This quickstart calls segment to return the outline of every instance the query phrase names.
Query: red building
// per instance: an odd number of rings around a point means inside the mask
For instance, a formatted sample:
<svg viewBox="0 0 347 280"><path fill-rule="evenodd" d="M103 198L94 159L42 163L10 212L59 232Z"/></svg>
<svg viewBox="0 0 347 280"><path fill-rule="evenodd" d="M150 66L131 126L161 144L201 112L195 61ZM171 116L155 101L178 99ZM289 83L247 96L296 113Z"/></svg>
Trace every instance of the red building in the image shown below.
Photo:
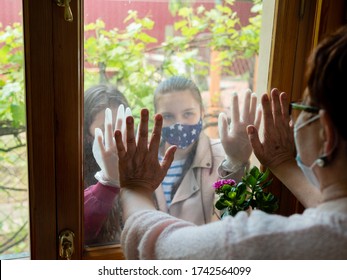
<svg viewBox="0 0 347 280"><path fill-rule="evenodd" d="M177 18L173 17L168 8L168 0L151 0L147 1L143 0L84 0L84 10L85 24L96 21L99 18L103 20L106 24L106 28L112 28L116 27L122 30L126 25L124 21L128 14L128 10L133 10L138 11L138 16L141 18L146 17L150 17L155 23L154 29L148 34L158 39L158 43L164 41L166 28L173 25ZM236 1L233 9L239 16L242 25L248 24L248 19L251 15L250 9L253 5L252 1ZM198 6L202 5L207 8L211 8L214 7L216 0L205 0L201 1L193 1L195 2L194 6Z"/></svg>
<svg viewBox="0 0 347 280"><path fill-rule="evenodd" d="M158 39L159 43L163 41L165 37L165 27L172 25L175 19L170 13L168 7L168 0L88 0L84 0L84 12L85 24L101 19L106 23L106 28L110 29L116 27L121 29L125 27L124 19L127 17L129 10L136 10L141 18L146 16L151 18L156 23L154 29L149 34ZM1 0L0 22L3 26L10 25L15 22L22 22L22 0ZM242 25L246 25L251 14L250 9L252 5L252 1L236 1L233 10L238 13ZM205 0L201 1L195 1L194 6L204 5L207 8L212 8L215 4L216 0Z"/></svg>

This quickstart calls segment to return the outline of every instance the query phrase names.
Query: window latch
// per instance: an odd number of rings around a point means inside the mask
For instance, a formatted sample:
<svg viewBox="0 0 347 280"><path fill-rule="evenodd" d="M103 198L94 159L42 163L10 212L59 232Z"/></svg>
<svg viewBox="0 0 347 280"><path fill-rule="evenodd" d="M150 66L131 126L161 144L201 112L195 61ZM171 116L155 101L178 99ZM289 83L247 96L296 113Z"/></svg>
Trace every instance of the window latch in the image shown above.
<svg viewBox="0 0 347 280"><path fill-rule="evenodd" d="M75 237L74 233L70 230L66 229L67 230L62 231L59 236L59 253L60 257L65 259L70 260L74 251L74 237Z"/></svg>
<svg viewBox="0 0 347 280"><path fill-rule="evenodd" d="M73 15L71 10L70 5L71 0L55 0L56 4L60 7L63 7L64 9L64 17L65 21L72 22L73 20Z"/></svg>

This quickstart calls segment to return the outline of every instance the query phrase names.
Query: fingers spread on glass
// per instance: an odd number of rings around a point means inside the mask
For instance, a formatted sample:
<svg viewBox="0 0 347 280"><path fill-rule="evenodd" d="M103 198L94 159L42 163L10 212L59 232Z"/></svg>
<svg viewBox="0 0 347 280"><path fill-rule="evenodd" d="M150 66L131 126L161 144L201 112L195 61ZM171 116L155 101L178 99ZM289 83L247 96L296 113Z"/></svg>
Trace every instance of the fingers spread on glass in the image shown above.
<svg viewBox="0 0 347 280"><path fill-rule="evenodd" d="M105 111L104 129L105 133L105 149L108 151L113 144L113 143L112 118L112 112L110 108L106 108Z"/></svg>
<svg viewBox="0 0 347 280"><path fill-rule="evenodd" d="M149 144L148 141L148 135L149 113L147 109L142 109L138 132L137 141L135 141L134 120L132 116L127 117L126 122L127 145L126 147L122 140L122 134L120 130L117 130L115 134L116 141L119 157L119 166L121 186L151 193L157 188L165 176L169 167L173 160L174 156L175 146L170 147L166 152L163 160L160 164L158 157L160 139L163 120L161 115L156 115L154 121L154 125Z"/></svg>
<svg viewBox="0 0 347 280"><path fill-rule="evenodd" d="M126 142L127 152L129 155L133 155L136 151L136 143L134 127L134 119L132 116L128 116L126 119Z"/></svg>
<svg viewBox="0 0 347 280"><path fill-rule="evenodd" d="M254 125L258 128L260 126L261 116L261 111L257 107L257 98L256 94L251 92L251 90L245 90L241 104L239 102L238 93L232 93L231 106L231 120L229 126L226 114L223 112L219 114L218 123L219 135L226 154L231 161L245 163L249 160L252 150L248 137L246 129L248 125Z"/></svg>
<svg viewBox="0 0 347 280"><path fill-rule="evenodd" d="M150 143L149 149L152 151L158 151L159 149L160 140L162 127L163 123L163 119L162 115L158 114L156 115L155 116L155 124L153 129L151 138Z"/></svg>
<svg viewBox="0 0 347 280"><path fill-rule="evenodd" d="M222 111L219 115L218 120L218 127L220 139L224 140L227 137L228 133L228 124L227 115L223 112Z"/></svg>
<svg viewBox="0 0 347 280"><path fill-rule="evenodd" d="M125 111L124 106L122 103L118 108L117 112L117 116L115 125L114 130L115 132L118 128L118 130L122 130L123 132L123 127L125 127L124 120L125 120L124 115Z"/></svg>
<svg viewBox="0 0 347 280"><path fill-rule="evenodd" d="M102 159L102 154L106 153L105 152L105 148L103 143L104 141L103 137L103 133L101 129L99 128L95 128L95 136L92 148L93 154L94 157L100 168L103 169L104 167Z"/></svg>
<svg viewBox="0 0 347 280"><path fill-rule="evenodd" d="M240 119L239 103L238 99L238 95L235 91L232 95L231 108L231 123L238 123Z"/></svg>
<svg viewBox="0 0 347 280"><path fill-rule="evenodd" d="M138 127L136 140L137 144L137 148L140 150L145 151L148 149L148 129L149 117L149 113L147 109L143 109L141 113L141 121Z"/></svg>
<svg viewBox="0 0 347 280"><path fill-rule="evenodd" d="M242 113L240 121L243 122L247 123L252 122L252 124L254 120L254 116L250 116L251 114L250 108L251 94L253 93L249 89L245 91L244 96L243 106Z"/></svg>
<svg viewBox="0 0 347 280"><path fill-rule="evenodd" d="M264 94L261 99L262 108L264 120L264 133L263 142L261 143L258 136L258 132L251 129L248 130L250 139L254 153L261 163L271 169L274 169L282 163L289 160L294 160L295 148L292 128L290 125L290 119L288 110L289 106L286 93L282 92L275 88L269 94Z"/></svg>

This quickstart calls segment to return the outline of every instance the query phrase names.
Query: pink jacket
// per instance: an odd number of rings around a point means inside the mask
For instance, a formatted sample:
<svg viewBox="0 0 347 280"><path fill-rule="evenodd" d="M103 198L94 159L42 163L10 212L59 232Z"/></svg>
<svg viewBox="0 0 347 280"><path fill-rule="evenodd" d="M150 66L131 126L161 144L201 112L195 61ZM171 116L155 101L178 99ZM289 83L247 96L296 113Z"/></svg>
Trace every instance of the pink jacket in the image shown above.
<svg viewBox="0 0 347 280"><path fill-rule="evenodd" d="M115 199L119 193L120 190L121 189L109 186L105 186L98 182L96 185L93 185L84 190L84 229L86 243L90 240L94 240L98 235L107 217L113 206Z"/></svg>

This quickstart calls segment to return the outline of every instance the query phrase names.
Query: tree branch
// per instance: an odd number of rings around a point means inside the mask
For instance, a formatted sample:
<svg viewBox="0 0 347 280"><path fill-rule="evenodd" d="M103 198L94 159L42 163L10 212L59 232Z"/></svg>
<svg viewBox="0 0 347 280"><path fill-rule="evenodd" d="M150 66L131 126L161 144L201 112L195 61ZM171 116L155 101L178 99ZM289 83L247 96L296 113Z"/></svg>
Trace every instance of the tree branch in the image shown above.
<svg viewBox="0 0 347 280"><path fill-rule="evenodd" d="M6 152L4 153L9 152L18 148L26 146L26 144L20 144L15 146L14 146L7 149L0 148L1 153L2 152Z"/></svg>
<svg viewBox="0 0 347 280"><path fill-rule="evenodd" d="M3 189L1 190L12 191L27 191L27 189L17 188L11 188L3 186L0 186L0 190Z"/></svg>
<svg viewBox="0 0 347 280"><path fill-rule="evenodd" d="M10 244L19 234L25 227L28 223L28 221L26 221L18 230L18 231L14 233L12 237L11 237L4 243L0 245L1 249L0 250L0 254L1 254L7 250L13 247L21 242L25 240L28 235L29 234L25 234L24 237L23 237L14 243ZM8 244L10 245L7 245Z"/></svg>
<svg viewBox="0 0 347 280"><path fill-rule="evenodd" d="M13 122L8 120L4 120L6 121L0 121L0 138L1 136L10 135L17 135L21 133L26 131L26 127L25 126L13 127Z"/></svg>

